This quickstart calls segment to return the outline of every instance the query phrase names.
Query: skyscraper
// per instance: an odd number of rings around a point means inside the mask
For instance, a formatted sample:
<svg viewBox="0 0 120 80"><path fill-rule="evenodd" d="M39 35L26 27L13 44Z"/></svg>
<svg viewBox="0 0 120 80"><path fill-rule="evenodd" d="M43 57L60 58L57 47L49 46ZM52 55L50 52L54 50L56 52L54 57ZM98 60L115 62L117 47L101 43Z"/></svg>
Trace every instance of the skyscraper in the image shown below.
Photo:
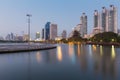
<svg viewBox="0 0 120 80"><path fill-rule="evenodd" d="M99 23L100 19L99 15L98 10L95 10L94 13L94 28L95 28L99 27Z"/></svg>
<svg viewBox="0 0 120 80"><path fill-rule="evenodd" d="M104 32L108 31L108 10L104 7L102 7L101 19L101 23L102 31Z"/></svg>
<svg viewBox="0 0 120 80"><path fill-rule="evenodd" d="M82 35L80 36L85 37L83 36L87 35L87 17L85 13L83 13L81 17L82 31L81 29L82 33L81 31Z"/></svg>
<svg viewBox="0 0 120 80"><path fill-rule="evenodd" d="M118 18L117 13L117 9L114 5L110 5L110 9L106 9L105 7L102 7L102 11L101 16L100 16L98 11L96 10L95 9L94 16L94 28L93 33L95 34L101 32L102 29L102 32L112 32L117 33L118 29L117 30L118 22L117 16Z"/></svg>
<svg viewBox="0 0 120 80"><path fill-rule="evenodd" d="M117 22L117 9L114 5L110 5L110 9L108 15L108 31L111 31L117 33L117 25L118 27Z"/></svg>
<svg viewBox="0 0 120 80"><path fill-rule="evenodd" d="M48 22L47 22L45 26L45 40L49 40L50 38L50 24L52 23Z"/></svg>
<svg viewBox="0 0 120 80"><path fill-rule="evenodd" d="M100 19L100 14L97 9L96 11L95 9L94 14L94 25L93 34L96 34L101 32L101 25L100 22L101 24Z"/></svg>
<svg viewBox="0 0 120 80"><path fill-rule="evenodd" d="M50 38L51 40L55 40L55 39L57 36L57 24L50 24Z"/></svg>
<svg viewBox="0 0 120 80"><path fill-rule="evenodd" d="M45 37L44 31L44 27L42 30L42 40L44 40L44 35Z"/></svg>

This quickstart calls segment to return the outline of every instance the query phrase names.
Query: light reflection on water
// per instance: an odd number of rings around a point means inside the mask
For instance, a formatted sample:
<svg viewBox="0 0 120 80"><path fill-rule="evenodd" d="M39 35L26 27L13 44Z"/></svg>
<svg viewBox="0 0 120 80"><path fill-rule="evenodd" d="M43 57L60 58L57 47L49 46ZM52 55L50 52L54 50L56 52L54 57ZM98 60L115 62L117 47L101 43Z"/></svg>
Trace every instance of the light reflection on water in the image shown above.
<svg viewBox="0 0 120 80"><path fill-rule="evenodd" d="M36 54L36 58L38 62L39 64L42 58L40 52L37 52Z"/></svg>
<svg viewBox="0 0 120 80"><path fill-rule="evenodd" d="M112 44L111 55L112 53L112 57L114 60L116 55L115 48Z"/></svg>
<svg viewBox="0 0 120 80"><path fill-rule="evenodd" d="M76 59L75 54L75 46L73 45L69 45L69 56L73 64L74 62L75 64L75 57Z"/></svg>
<svg viewBox="0 0 120 80"><path fill-rule="evenodd" d="M62 49L60 45L58 45L57 50L57 57L60 62L62 61Z"/></svg>
<svg viewBox="0 0 120 80"><path fill-rule="evenodd" d="M41 51L20 53L8 54L1 54L0 57L0 80L91 80L119 80L120 78L120 55L120 48L118 48L114 46L108 46L90 45L68 45L64 44L60 45L60 43L56 49L46 50Z"/></svg>

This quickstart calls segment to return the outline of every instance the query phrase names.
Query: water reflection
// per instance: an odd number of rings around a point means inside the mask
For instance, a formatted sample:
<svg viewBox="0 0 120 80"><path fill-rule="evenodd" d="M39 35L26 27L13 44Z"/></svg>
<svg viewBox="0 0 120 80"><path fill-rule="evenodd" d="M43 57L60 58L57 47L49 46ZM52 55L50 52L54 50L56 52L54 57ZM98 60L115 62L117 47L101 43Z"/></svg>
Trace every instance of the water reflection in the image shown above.
<svg viewBox="0 0 120 80"><path fill-rule="evenodd" d="M81 54L80 49L80 45L76 45L78 46L78 55L80 58L80 52Z"/></svg>
<svg viewBox="0 0 120 80"><path fill-rule="evenodd" d="M103 47L104 46L100 45L100 54L102 57L103 53Z"/></svg>
<svg viewBox="0 0 120 80"><path fill-rule="evenodd" d="M74 64L77 60L78 63L75 64L79 64L80 71L81 70L85 72L87 72L85 71L91 72L91 74L102 74L104 80L105 78L105 80L109 78L106 76L111 76L111 79L115 79L115 76L117 76L117 74L115 60L112 60L116 58L115 55L116 57L116 51L114 46L112 46L112 48L108 46L109 47L102 46L92 45L92 48L91 46L83 45L69 45L69 55L73 63L74 61Z"/></svg>
<svg viewBox="0 0 120 80"><path fill-rule="evenodd" d="M92 45L93 50L95 53L97 49L97 45Z"/></svg>
<svg viewBox="0 0 120 80"><path fill-rule="evenodd" d="M58 61L60 61L61 63L62 59L62 50L61 46L58 45L57 50L57 57Z"/></svg>
<svg viewBox="0 0 120 80"><path fill-rule="evenodd" d="M59 46L55 49L46 50L34 52L26 53L12 54L8 54L0 55L0 80L17 80L21 79L22 80L26 80L25 76L28 75L28 80L58 80L60 77L60 80L117 80L115 79L119 80L120 79L119 74L120 76L120 64L118 64L118 61L120 61L120 57L119 52L120 52L120 48L116 48L115 46L105 46L87 45L57 45ZM11 78L11 76L14 77L16 78ZM10 74L13 73L14 73L14 75ZM4 78L8 78L9 79L4 79ZM17 76L18 78L15 77Z"/></svg>
<svg viewBox="0 0 120 80"><path fill-rule="evenodd" d="M72 61L72 63L75 63L75 59L76 59L75 55L75 51L77 51L76 46L74 44L70 44L69 47L69 51L68 49L69 53L69 56Z"/></svg>
<svg viewBox="0 0 120 80"><path fill-rule="evenodd" d="M40 63L40 62L42 59L40 52L38 51L36 54L36 58L38 63Z"/></svg>
<svg viewBox="0 0 120 80"><path fill-rule="evenodd" d="M116 53L115 52L115 48L112 44L111 54L113 55L111 56L113 60L114 58L115 60Z"/></svg>

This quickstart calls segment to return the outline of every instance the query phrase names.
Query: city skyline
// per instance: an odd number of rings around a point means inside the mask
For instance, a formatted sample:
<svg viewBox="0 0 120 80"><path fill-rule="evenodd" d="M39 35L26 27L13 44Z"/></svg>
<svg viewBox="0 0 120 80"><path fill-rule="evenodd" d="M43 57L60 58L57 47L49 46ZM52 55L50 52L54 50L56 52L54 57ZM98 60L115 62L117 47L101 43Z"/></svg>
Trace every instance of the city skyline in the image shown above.
<svg viewBox="0 0 120 80"><path fill-rule="evenodd" d="M65 28L68 34L72 31L72 28L76 26L76 25L80 23L80 18L81 14L85 12L88 17L88 34L92 32L94 26L93 21L94 21L93 18L94 10L102 11L101 10L104 6L108 9L111 4L117 7L118 11L118 21L120 18L119 13L120 9L119 4L120 6L119 0L103 0L97 1L99 0L93 0L93 5L87 0L88 1L76 0L63 0L59 1L53 0L50 1L46 0L39 0L41 1L35 0L26 0L22 1L14 0L8 1L10 0L1 0L0 3L0 11L1 9L0 18L0 36L1 36L5 37L7 34L12 32L13 33L22 34L22 32L27 33L28 29L27 24L27 19L26 14L30 13L31 15L32 13L31 22L31 36L35 36L35 33L38 32L42 33L42 27L43 29L46 23L46 22L50 21L50 22L58 24L58 35L60 35ZM118 23L118 28L120 27ZM119 24L119 21L118 22Z"/></svg>

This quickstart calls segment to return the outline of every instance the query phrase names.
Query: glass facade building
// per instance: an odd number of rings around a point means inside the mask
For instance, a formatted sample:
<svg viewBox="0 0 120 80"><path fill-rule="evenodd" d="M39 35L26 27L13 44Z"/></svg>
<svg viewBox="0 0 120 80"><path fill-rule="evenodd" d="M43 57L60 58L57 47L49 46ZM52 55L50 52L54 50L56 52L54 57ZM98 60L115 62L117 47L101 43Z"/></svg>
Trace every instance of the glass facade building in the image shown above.
<svg viewBox="0 0 120 80"><path fill-rule="evenodd" d="M52 23L48 22L47 22L45 26L45 40L49 40L50 38L50 24Z"/></svg>

